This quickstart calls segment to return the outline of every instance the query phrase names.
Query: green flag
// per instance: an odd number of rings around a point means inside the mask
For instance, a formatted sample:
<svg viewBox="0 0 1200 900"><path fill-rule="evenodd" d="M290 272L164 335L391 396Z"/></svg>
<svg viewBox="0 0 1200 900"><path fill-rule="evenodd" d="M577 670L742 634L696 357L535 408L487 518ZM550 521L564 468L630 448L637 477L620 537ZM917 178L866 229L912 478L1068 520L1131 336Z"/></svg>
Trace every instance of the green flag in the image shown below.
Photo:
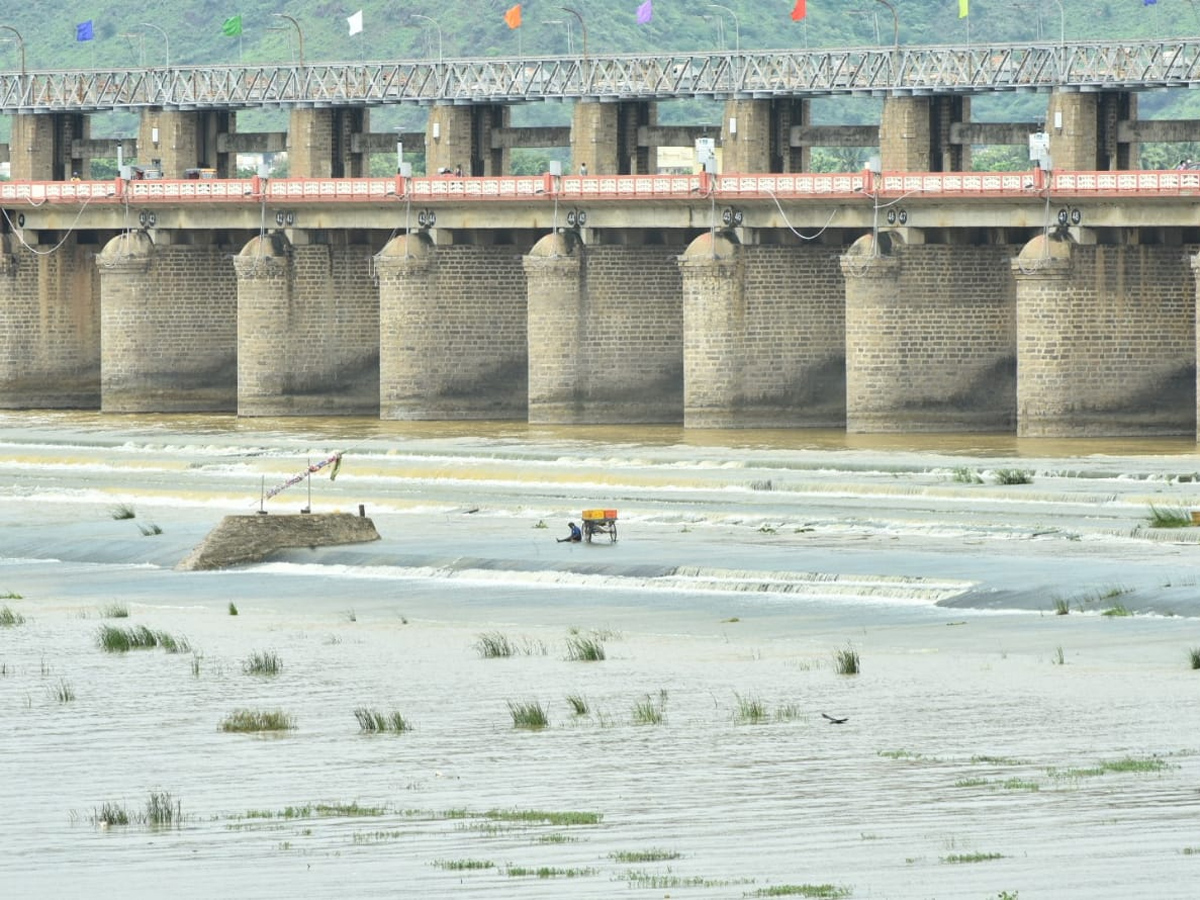
<svg viewBox="0 0 1200 900"><path fill-rule="evenodd" d="M242 18L240 14L227 18L222 25L222 33L226 36L238 36L242 34Z"/></svg>

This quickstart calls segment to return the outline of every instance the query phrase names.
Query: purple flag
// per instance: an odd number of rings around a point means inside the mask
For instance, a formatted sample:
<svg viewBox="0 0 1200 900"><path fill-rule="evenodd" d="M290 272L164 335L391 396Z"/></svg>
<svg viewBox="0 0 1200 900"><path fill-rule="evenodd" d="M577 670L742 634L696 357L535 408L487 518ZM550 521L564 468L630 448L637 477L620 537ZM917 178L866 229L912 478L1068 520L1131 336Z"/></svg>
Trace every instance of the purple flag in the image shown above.
<svg viewBox="0 0 1200 900"><path fill-rule="evenodd" d="M636 13L636 18L637 24L643 25L651 22L653 15L652 0L646 0L642 4L638 6Z"/></svg>

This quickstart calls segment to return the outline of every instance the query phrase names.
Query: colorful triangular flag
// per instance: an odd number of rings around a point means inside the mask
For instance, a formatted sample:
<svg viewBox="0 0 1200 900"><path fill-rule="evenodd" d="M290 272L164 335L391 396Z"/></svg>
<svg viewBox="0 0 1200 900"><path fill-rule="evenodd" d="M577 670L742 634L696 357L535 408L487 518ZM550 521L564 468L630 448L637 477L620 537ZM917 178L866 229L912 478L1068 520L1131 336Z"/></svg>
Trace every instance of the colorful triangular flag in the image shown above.
<svg viewBox="0 0 1200 900"><path fill-rule="evenodd" d="M799 21L805 18L806 14L806 0L797 0L791 14L792 21Z"/></svg>
<svg viewBox="0 0 1200 900"><path fill-rule="evenodd" d="M76 25L76 38L77 42L92 41L94 37L93 20L88 20Z"/></svg>
<svg viewBox="0 0 1200 900"><path fill-rule="evenodd" d="M969 16L969 0L959 0L959 18L964 18Z"/></svg>
<svg viewBox="0 0 1200 900"><path fill-rule="evenodd" d="M653 11L652 0L646 0L636 8L636 23L642 25L647 24L651 22L653 17Z"/></svg>
<svg viewBox="0 0 1200 900"><path fill-rule="evenodd" d="M518 29L521 25L521 4L516 4L507 10L504 15L504 21L510 29Z"/></svg>
<svg viewBox="0 0 1200 900"><path fill-rule="evenodd" d="M240 14L227 18L222 25L222 34L226 36L238 36L242 34L242 18Z"/></svg>
<svg viewBox="0 0 1200 900"><path fill-rule="evenodd" d="M361 9L347 18L349 29L350 36L363 32L363 12Z"/></svg>

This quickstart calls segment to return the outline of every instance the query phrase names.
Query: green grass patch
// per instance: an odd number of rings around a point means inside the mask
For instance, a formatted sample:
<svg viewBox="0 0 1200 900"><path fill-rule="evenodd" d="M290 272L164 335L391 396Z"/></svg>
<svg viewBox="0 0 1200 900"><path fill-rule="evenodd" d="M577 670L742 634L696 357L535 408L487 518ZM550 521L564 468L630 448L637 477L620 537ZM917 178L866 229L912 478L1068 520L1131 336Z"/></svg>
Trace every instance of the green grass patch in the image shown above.
<svg viewBox="0 0 1200 900"><path fill-rule="evenodd" d="M364 806L355 801L347 803L321 803L313 804L312 809L313 814L318 816L354 818L365 817L376 817L384 815L388 812L387 808L375 806Z"/></svg>
<svg viewBox="0 0 1200 900"><path fill-rule="evenodd" d="M943 863L958 864L975 863L989 861L1003 858L1003 854L997 853L987 853L977 852L966 854L952 854L941 858Z"/></svg>
<svg viewBox="0 0 1200 900"><path fill-rule="evenodd" d="M632 711L632 721L638 725L659 725L664 723L667 698L667 692L664 688L659 690L657 698L647 695L635 704Z"/></svg>
<svg viewBox="0 0 1200 900"><path fill-rule="evenodd" d="M1119 603L1102 611L1100 615L1107 617L1128 617L1134 614L1125 606Z"/></svg>
<svg viewBox="0 0 1200 900"><path fill-rule="evenodd" d="M9 606L5 605L0 608L0 627L13 627L21 625L26 622L25 616L20 613L12 610Z"/></svg>
<svg viewBox="0 0 1200 900"><path fill-rule="evenodd" d="M975 764L982 764L1000 766L1015 766L1028 764L1024 761L1019 759L1001 756L983 755L976 755L971 757L970 763Z"/></svg>
<svg viewBox="0 0 1200 900"><path fill-rule="evenodd" d="M957 483L972 484L983 484L983 477L975 470L966 466L956 467L953 471L953 481Z"/></svg>
<svg viewBox="0 0 1200 900"><path fill-rule="evenodd" d="M99 808L95 809L91 820L93 824L101 827L110 826L127 826L132 822L127 809L121 804L110 802L105 802Z"/></svg>
<svg viewBox="0 0 1200 900"><path fill-rule="evenodd" d="M405 720L401 713L394 710L388 713L364 707L354 709L354 714L359 724L361 731L367 733L403 733L411 729L411 724Z"/></svg>
<svg viewBox="0 0 1200 900"><path fill-rule="evenodd" d="M168 632L153 630L146 626L133 626L124 628L110 625L103 625L97 635L97 642L99 647L106 652L119 653L129 652L133 650L160 648L170 653L191 652L191 647L186 638L176 637Z"/></svg>
<svg viewBox="0 0 1200 900"><path fill-rule="evenodd" d="M601 813L586 811L503 810L493 809L483 813L483 817L491 821L512 822L531 824L545 824L557 827L599 825L603 818Z"/></svg>
<svg viewBox="0 0 1200 900"><path fill-rule="evenodd" d="M147 800L145 814L145 820L146 824L157 827L168 827L179 824L182 820L181 801L173 798L169 792L162 791L160 792L151 792Z"/></svg>
<svg viewBox="0 0 1200 900"><path fill-rule="evenodd" d="M738 724L762 724L769 721L769 712L765 703L757 697L743 697L735 693L737 704L735 720Z"/></svg>
<svg viewBox="0 0 1200 900"><path fill-rule="evenodd" d="M895 750L884 750L878 751L877 755L881 757L892 759L912 759L914 760L922 758L922 754L904 749L897 749Z"/></svg>
<svg viewBox="0 0 1200 900"><path fill-rule="evenodd" d="M1059 596L1054 598L1054 611L1056 615L1068 615L1070 611L1070 603L1068 599L1064 597Z"/></svg>
<svg viewBox="0 0 1200 900"><path fill-rule="evenodd" d="M129 618L130 612L128 605L121 603L113 603L100 608L99 613L102 618L114 619Z"/></svg>
<svg viewBox="0 0 1200 900"><path fill-rule="evenodd" d="M659 848L651 848L646 850L628 851L615 851L609 854L610 858L617 862L628 864L648 863L675 860L682 858L682 854L676 851Z"/></svg>
<svg viewBox="0 0 1200 900"><path fill-rule="evenodd" d="M536 877L540 879L585 877L598 874L597 870L592 868L563 868L544 866L535 868L531 867L508 865L504 873L510 877Z"/></svg>
<svg viewBox="0 0 1200 900"><path fill-rule="evenodd" d="M861 671L861 662L859 654L851 645L834 652L834 667L837 674L846 675L858 675Z"/></svg>
<svg viewBox="0 0 1200 900"><path fill-rule="evenodd" d="M496 868L496 864L489 860L460 859L462 860L436 860L432 863L435 867L450 871L471 871L484 870Z"/></svg>
<svg viewBox="0 0 1200 900"><path fill-rule="evenodd" d="M233 616L237 616L239 613L238 608L234 602L230 601L228 604L228 615Z"/></svg>
<svg viewBox="0 0 1200 900"><path fill-rule="evenodd" d="M76 695L72 686L64 679L60 678L59 682L50 688L51 697L60 703L67 703L72 702L76 699Z"/></svg>
<svg viewBox="0 0 1200 900"><path fill-rule="evenodd" d="M549 726L549 718L547 710L540 702L534 701L518 702L508 701L508 707L514 727L532 730L538 730Z"/></svg>
<svg viewBox="0 0 1200 900"><path fill-rule="evenodd" d="M820 898L820 900L835 900L852 896L851 888L829 884L814 885L810 884L795 885L785 884L765 887L756 890L746 895L752 897L782 897L787 896L811 898Z"/></svg>
<svg viewBox="0 0 1200 900"><path fill-rule="evenodd" d="M954 782L954 787L959 788L970 788L987 787L991 784L987 778L969 777L960 779Z"/></svg>
<svg viewBox="0 0 1200 900"><path fill-rule="evenodd" d="M1011 778L998 783L1004 790L1019 791L1036 792L1040 791L1040 785L1036 782L1028 780L1016 778Z"/></svg>
<svg viewBox="0 0 1200 900"><path fill-rule="evenodd" d="M223 720L220 727L222 731L239 733L295 730L295 718L281 710L261 710L239 709Z"/></svg>
<svg viewBox="0 0 1200 900"><path fill-rule="evenodd" d="M567 638L567 659L573 661L603 661L606 657L604 643L594 636L572 635Z"/></svg>
<svg viewBox="0 0 1200 900"><path fill-rule="evenodd" d="M589 714L589 704L584 696L576 694L571 694L566 697L566 701L571 710L572 714L577 717L585 716Z"/></svg>
<svg viewBox="0 0 1200 900"><path fill-rule="evenodd" d="M276 676L282 671L283 665L279 656L274 651L263 651L254 653L243 662L242 669L245 674L265 676Z"/></svg>
<svg viewBox="0 0 1200 900"><path fill-rule="evenodd" d="M513 639L501 632L487 632L477 636L474 648L481 658L504 658L516 656L522 656L545 655L547 651L543 642L525 637L518 639Z"/></svg>
<svg viewBox="0 0 1200 900"><path fill-rule="evenodd" d="M997 484L1002 485L1023 485L1032 483L1033 479L1033 474L1031 471L1018 469L999 469L994 472L994 476Z"/></svg>
<svg viewBox="0 0 1200 900"><path fill-rule="evenodd" d="M1147 520L1150 526L1156 528L1176 528L1191 527L1192 523L1190 511L1184 508L1172 507L1163 507L1151 504L1148 511Z"/></svg>

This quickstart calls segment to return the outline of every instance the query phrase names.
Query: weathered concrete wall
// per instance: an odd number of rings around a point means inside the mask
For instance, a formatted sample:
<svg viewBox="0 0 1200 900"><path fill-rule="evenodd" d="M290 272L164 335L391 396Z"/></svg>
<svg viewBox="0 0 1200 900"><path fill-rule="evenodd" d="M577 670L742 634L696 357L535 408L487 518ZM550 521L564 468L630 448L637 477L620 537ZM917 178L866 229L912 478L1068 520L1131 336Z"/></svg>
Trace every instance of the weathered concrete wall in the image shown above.
<svg viewBox="0 0 1200 900"><path fill-rule="evenodd" d="M226 252L214 246L153 246L144 234L135 232L115 237L96 259L101 275L101 409L106 412L232 412L236 409L237 289L233 267Z"/></svg>
<svg viewBox="0 0 1200 900"><path fill-rule="evenodd" d="M529 420L537 423L588 424L631 422L680 422L682 415L682 285L674 261L682 246L574 246L575 261L526 257L529 286L528 346L530 374Z"/></svg>
<svg viewBox="0 0 1200 900"><path fill-rule="evenodd" d="M284 514L228 516L175 568L179 570L211 570L258 562L276 551L289 548L333 546L378 541L380 537L371 518L340 513L328 514Z"/></svg>
<svg viewBox="0 0 1200 900"><path fill-rule="evenodd" d="M1197 248L1153 246L1085 246L1061 244L1047 258L1041 237L1028 245L1013 265L1017 285L1018 335L1018 435L1044 437L1194 434L1196 426L1196 298L1189 257Z"/></svg>
<svg viewBox="0 0 1200 900"><path fill-rule="evenodd" d="M526 287L519 251L511 246L427 246L414 236L410 245L404 237L394 239L376 259L380 301L380 417L386 419L498 419L525 418L527 410L528 374Z"/></svg>
<svg viewBox="0 0 1200 900"><path fill-rule="evenodd" d="M100 408L100 275L95 263L97 245L80 245L72 238L51 253L49 247L25 248L8 235L0 237L0 408Z"/></svg>
<svg viewBox="0 0 1200 900"><path fill-rule="evenodd" d="M1002 246L904 246L885 232L880 241L881 255L873 255L871 235L862 237L841 260L846 282L846 331L847 429L852 432L1011 431L1015 423L1016 300L1008 265L1014 248ZM885 243L895 240L889 256Z"/></svg>
<svg viewBox="0 0 1200 900"><path fill-rule="evenodd" d="M377 415L379 410L379 329L378 294L370 270L370 248L364 245L333 247L326 245L279 246L261 254L256 237L235 260L238 273L238 414L245 416L296 415Z"/></svg>
<svg viewBox="0 0 1200 900"><path fill-rule="evenodd" d="M361 144L356 144L355 136L369 133L369 111L364 108L335 107L315 109L293 108L290 113L287 143L290 177L326 178L333 177L366 177L369 173L369 156Z"/></svg>

